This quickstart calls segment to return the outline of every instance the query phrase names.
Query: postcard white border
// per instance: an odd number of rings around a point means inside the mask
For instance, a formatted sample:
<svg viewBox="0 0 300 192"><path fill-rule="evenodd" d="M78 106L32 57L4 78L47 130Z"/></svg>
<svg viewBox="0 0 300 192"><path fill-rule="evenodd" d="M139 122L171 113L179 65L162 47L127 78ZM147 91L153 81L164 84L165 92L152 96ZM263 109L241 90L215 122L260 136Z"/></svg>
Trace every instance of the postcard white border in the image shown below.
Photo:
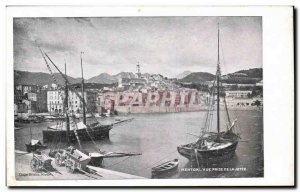
<svg viewBox="0 0 300 192"><path fill-rule="evenodd" d="M6 31L7 35L6 50L6 116L7 160L7 185L10 186L235 186L294 185L294 72L293 27L293 8L286 6L258 6L226 7L191 7L187 6L169 7L148 7L144 6L128 7L118 7L114 6L106 7L82 6L65 6L63 7L55 6L33 7L7 7L6 17ZM107 17L118 16L225 16L262 16L263 20L263 64L264 98L264 178L224 178L178 179L159 179L111 180L84 180L84 182L77 180L26 181L17 181L14 177L15 173L13 109L13 26L12 18L16 17L100 17L103 16Z"/></svg>

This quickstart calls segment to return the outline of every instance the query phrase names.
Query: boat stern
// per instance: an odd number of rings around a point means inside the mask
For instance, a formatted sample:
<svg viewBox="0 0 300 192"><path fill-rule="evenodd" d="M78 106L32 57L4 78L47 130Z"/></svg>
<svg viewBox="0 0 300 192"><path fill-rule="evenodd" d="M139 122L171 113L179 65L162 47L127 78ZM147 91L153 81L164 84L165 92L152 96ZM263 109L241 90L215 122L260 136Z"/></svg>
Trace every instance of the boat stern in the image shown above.
<svg viewBox="0 0 300 192"><path fill-rule="evenodd" d="M185 145L179 145L178 147L177 145L177 150L179 154L187 158L187 159L191 159L192 155L191 154L191 149Z"/></svg>

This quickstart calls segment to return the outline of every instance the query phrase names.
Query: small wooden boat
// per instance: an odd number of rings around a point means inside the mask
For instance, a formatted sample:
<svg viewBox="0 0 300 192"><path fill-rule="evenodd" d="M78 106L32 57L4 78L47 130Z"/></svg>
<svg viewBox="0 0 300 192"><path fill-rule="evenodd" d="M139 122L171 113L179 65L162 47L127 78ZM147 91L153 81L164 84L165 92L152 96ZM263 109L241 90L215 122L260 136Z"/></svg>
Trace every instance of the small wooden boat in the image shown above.
<svg viewBox="0 0 300 192"><path fill-rule="evenodd" d="M177 169L178 167L179 162L178 159L174 159L174 160L166 162L162 164L152 168L152 175L156 175L164 173L173 171Z"/></svg>
<svg viewBox="0 0 300 192"><path fill-rule="evenodd" d="M102 167L103 159L103 158L105 155L101 153L95 152L91 152L93 153L89 153L89 158L90 156L91 160L89 164L96 167Z"/></svg>
<svg viewBox="0 0 300 192"><path fill-rule="evenodd" d="M31 143L27 143L25 144L26 148L26 151L29 152L34 152L38 150L42 150L47 148L47 146L42 144L39 140L35 140L33 139L29 142Z"/></svg>

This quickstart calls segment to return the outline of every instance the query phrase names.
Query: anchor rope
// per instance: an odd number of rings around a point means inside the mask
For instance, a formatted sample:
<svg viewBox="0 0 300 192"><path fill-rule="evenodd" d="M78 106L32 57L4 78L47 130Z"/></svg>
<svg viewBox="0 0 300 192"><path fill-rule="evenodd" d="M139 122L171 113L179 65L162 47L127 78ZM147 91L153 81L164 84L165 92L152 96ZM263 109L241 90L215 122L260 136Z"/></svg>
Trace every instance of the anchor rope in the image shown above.
<svg viewBox="0 0 300 192"><path fill-rule="evenodd" d="M156 164L160 162L168 157L175 152L177 152L177 150L174 150L171 152L167 154L169 155L165 156L163 157L165 158L162 158L154 163L150 165L151 167Z"/></svg>
<svg viewBox="0 0 300 192"><path fill-rule="evenodd" d="M177 152L177 150L175 150L169 153L168 154L168 155L163 158L162 158L158 161L154 162L156 163L150 164L152 165L147 164L144 166L142 166L138 169L137 170L147 169L151 168L158 163L164 160L169 157L171 157L169 156L175 152Z"/></svg>
<svg viewBox="0 0 300 192"><path fill-rule="evenodd" d="M198 169L200 169L198 158L197 153L197 149L194 149L195 154L197 163Z"/></svg>
<svg viewBox="0 0 300 192"><path fill-rule="evenodd" d="M106 166L105 165L106 168L114 166L119 164L129 159L131 157L129 156L124 159L116 163Z"/></svg>

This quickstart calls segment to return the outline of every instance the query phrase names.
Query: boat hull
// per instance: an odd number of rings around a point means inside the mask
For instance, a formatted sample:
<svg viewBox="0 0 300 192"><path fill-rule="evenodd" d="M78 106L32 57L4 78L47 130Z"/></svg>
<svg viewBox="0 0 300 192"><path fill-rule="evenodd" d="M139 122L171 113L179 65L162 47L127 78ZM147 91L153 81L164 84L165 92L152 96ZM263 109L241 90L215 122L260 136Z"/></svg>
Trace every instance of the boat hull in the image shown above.
<svg viewBox="0 0 300 192"><path fill-rule="evenodd" d="M76 131L80 141L91 141L92 139L95 140L102 140L108 138L109 138L109 131L114 127L111 125L102 125L98 127L94 127L93 129L89 129L88 131L85 129L79 129ZM52 130L48 129L43 131L43 141L44 143L49 142L53 142L57 141L57 142L61 141L62 142L66 142L67 135L67 131L65 130ZM69 141L74 142L76 142L77 141L76 136L74 130L71 130L69 133Z"/></svg>
<svg viewBox="0 0 300 192"><path fill-rule="evenodd" d="M173 161L169 161L157 166L152 168L151 171L152 175L152 178L163 178L167 176L168 177L174 174L178 171L178 166L179 162L178 159L174 159Z"/></svg>
<svg viewBox="0 0 300 192"><path fill-rule="evenodd" d="M29 152L34 152L38 150L42 150L47 148L47 146L45 145L37 145L25 144L26 148L26 151Z"/></svg>
<svg viewBox="0 0 300 192"><path fill-rule="evenodd" d="M153 169L151 170L152 174L152 176L157 176L162 174L167 173L173 172L178 169L178 163L176 164L172 167L168 169L161 170L157 169Z"/></svg>
<svg viewBox="0 0 300 192"><path fill-rule="evenodd" d="M199 164L203 164L220 162L226 160L230 159L234 156L238 141L235 141L230 145L225 148L213 150L201 150L190 147L188 147L192 144L190 144L179 146L177 147L178 153L190 160L197 160Z"/></svg>
<svg viewBox="0 0 300 192"><path fill-rule="evenodd" d="M103 157L91 157L91 162L90 160L89 165L97 167L103 167Z"/></svg>

